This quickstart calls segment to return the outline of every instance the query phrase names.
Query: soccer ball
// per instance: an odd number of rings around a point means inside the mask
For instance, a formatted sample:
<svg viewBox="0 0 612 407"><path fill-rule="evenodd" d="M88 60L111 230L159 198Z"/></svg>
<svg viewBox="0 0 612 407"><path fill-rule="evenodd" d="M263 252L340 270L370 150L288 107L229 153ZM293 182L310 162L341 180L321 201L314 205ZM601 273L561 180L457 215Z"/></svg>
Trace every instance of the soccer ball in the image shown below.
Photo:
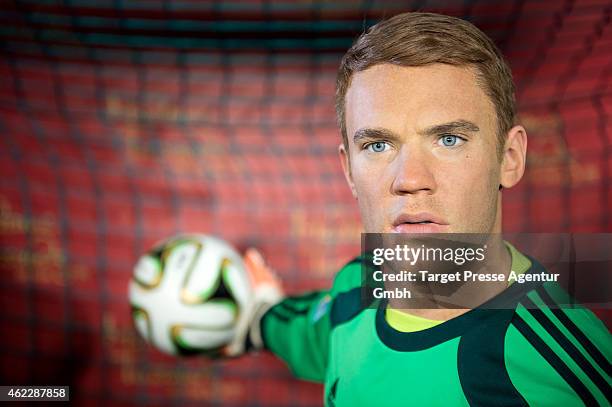
<svg viewBox="0 0 612 407"><path fill-rule="evenodd" d="M218 355L234 336L235 329L241 315L252 299L251 284L241 257L232 247L222 240L206 235L180 235L169 239L154 248L140 258L135 267L133 277L129 284L129 296L135 326L142 337L163 352L174 355L188 355L205 353L211 355Z"/></svg>

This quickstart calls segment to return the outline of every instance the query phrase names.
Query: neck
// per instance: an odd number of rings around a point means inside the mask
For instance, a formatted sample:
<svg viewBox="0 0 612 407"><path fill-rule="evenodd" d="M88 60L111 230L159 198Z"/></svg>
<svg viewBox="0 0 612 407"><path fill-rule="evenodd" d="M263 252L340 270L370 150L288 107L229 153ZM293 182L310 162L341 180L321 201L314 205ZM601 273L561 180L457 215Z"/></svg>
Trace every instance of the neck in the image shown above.
<svg viewBox="0 0 612 407"><path fill-rule="evenodd" d="M450 307L440 304L439 302L428 300L421 301L419 307L411 307L408 309L400 303L390 300L389 307L393 308L405 313L428 319L440 321L446 321L461 315L480 305L501 293L507 286L506 280L510 272L512 260L512 258L501 237L491 242L491 253L486 265L480 273L499 273L502 271L506 278L502 281L494 283L483 283L465 284L462 290L465 290L461 297L463 299L468 298L471 302L469 307ZM418 291L423 288L417 288L416 291Z"/></svg>

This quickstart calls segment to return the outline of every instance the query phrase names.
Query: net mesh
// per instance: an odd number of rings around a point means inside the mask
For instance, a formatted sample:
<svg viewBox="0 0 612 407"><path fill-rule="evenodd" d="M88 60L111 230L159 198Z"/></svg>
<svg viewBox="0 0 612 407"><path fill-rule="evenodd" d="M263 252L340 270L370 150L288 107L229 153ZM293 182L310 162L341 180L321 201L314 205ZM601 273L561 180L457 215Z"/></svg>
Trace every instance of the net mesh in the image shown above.
<svg viewBox="0 0 612 407"><path fill-rule="evenodd" d="M322 387L294 380L281 362L266 354L222 362L201 359L173 359L146 347L133 328L126 293L134 262L153 242L179 232L201 232L219 236L241 249L257 245L282 277L289 293L329 286L333 274L359 251L360 225L356 206L345 184L335 152L340 139L333 110L335 72L342 54L360 32L382 18L410 10L441 12L470 20L493 38L510 61L517 85L520 117L530 133L528 169L523 181L504 196L504 229L511 232L610 232L612 103L610 3L603 0L567 1L509 1L501 4L484 1L414 1L408 6L382 1L129 1L5 1L0 15L0 174L1 307L0 366L3 384L70 384L74 401L94 405L188 405L313 406L322 404ZM597 311L609 322L610 311Z"/></svg>

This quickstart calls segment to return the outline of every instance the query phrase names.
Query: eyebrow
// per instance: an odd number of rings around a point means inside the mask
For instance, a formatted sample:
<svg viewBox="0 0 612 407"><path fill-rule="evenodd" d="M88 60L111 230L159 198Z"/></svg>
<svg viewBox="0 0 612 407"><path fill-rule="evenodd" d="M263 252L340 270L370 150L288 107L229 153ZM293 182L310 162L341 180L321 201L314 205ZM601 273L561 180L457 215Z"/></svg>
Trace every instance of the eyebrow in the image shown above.
<svg viewBox="0 0 612 407"><path fill-rule="evenodd" d="M479 127L475 123L465 120L457 120L450 122L431 126L417 132L418 134L428 136L452 133L457 132L465 132L474 133L480 131ZM384 128L363 128L355 131L352 142L357 143L364 139L378 139L395 140L400 138L396 133Z"/></svg>
<svg viewBox="0 0 612 407"><path fill-rule="evenodd" d="M353 140L356 144L362 140L367 139L376 139L395 140L399 138L396 133L384 128L361 128L354 133Z"/></svg>
<svg viewBox="0 0 612 407"><path fill-rule="evenodd" d="M458 120L450 122L437 125L431 126L420 131L419 130L419 134L426 135L434 135L450 133L457 132L468 132L472 133L477 132L481 129L474 123L466 120Z"/></svg>

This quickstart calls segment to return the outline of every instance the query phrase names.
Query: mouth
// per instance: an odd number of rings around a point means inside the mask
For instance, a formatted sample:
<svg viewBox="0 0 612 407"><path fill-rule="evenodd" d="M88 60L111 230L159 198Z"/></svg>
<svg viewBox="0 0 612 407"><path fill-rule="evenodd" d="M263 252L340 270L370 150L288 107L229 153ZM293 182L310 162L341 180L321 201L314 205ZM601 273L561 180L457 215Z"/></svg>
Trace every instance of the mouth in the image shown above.
<svg viewBox="0 0 612 407"><path fill-rule="evenodd" d="M392 225L392 231L395 233L445 233L448 229L448 222L438 216L428 213L418 213L416 214L401 214L395 219Z"/></svg>

